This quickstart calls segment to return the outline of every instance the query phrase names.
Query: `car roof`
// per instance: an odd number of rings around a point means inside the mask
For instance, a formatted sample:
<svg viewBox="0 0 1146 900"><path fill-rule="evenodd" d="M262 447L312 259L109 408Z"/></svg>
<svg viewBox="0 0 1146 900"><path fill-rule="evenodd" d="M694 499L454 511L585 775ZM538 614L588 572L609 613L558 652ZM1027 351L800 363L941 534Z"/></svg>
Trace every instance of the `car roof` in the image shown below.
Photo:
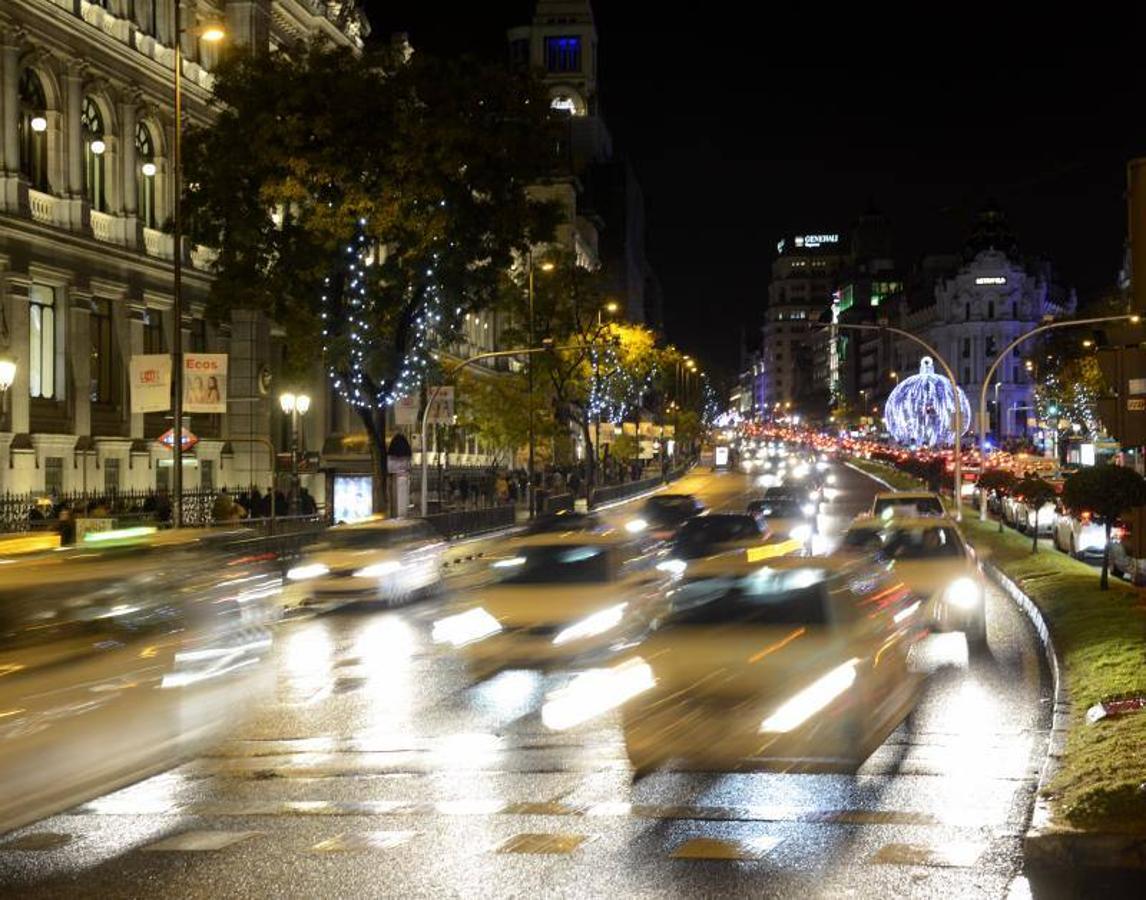
<svg viewBox="0 0 1146 900"><path fill-rule="evenodd" d="M617 529L607 531L595 532L572 530L565 532L552 532L529 535L511 539L508 543L517 548L563 545L574 546L584 545L603 546L622 546L632 541L634 536Z"/></svg>
<svg viewBox="0 0 1146 900"><path fill-rule="evenodd" d="M821 572L820 579L834 573L864 566L859 561L832 556L803 557L783 556L756 558L755 550L741 550L712 557L693 563L689 563L685 574L687 578L708 577L742 577L762 569L790 571L803 570Z"/></svg>
<svg viewBox="0 0 1146 900"><path fill-rule="evenodd" d="M922 499L930 499L937 498L937 493L926 491L889 491L875 494L875 500L884 499L905 499L909 498Z"/></svg>
<svg viewBox="0 0 1146 900"><path fill-rule="evenodd" d="M949 516L945 515L921 516L896 516L886 519L874 516L866 516L857 518L850 523L847 530L857 529L867 527L877 527L881 529L895 527L900 527L904 528L941 526L958 528L957 523Z"/></svg>

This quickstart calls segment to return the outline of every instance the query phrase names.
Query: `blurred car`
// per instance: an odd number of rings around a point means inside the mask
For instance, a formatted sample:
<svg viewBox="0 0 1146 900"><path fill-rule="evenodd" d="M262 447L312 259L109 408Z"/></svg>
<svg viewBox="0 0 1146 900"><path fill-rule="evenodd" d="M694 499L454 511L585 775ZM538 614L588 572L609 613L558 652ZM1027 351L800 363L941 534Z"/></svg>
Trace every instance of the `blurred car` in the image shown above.
<svg viewBox="0 0 1146 900"><path fill-rule="evenodd" d="M873 499L869 514L874 517L889 517L897 515L946 515L941 498L933 492L915 491L892 491L877 493Z"/></svg>
<svg viewBox="0 0 1146 900"><path fill-rule="evenodd" d="M637 533L647 530L651 537L663 540L670 538L683 523L705 511L705 506L699 499L690 494L675 494L665 493L650 497L645 501L636 517L627 522L626 528L632 533Z"/></svg>
<svg viewBox="0 0 1146 900"><path fill-rule="evenodd" d="M286 582L281 601L285 608L303 607L329 609L350 603L373 602L395 605L432 592L440 588L442 576L442 555L446 542L428 522L414 519L386 519L331 527L320 534L315 541L305 546L286 574Z"/></svg>
<svg viewBox="0 0 1146 900"><path fill-rule="evenodd" d="M594 531L603 530L608 527L599 516L593 513L585 513L574 511L559 511L538 517L524 529L523 534L561 533L568 531Z"/></svg>
<svg viewBox="0 0 1146 900"><path fill-rule="evenodd" d="M980 647L986 640L985 583L977 557L961 535L955 522L945 517L915 517L892 519L866 517L852 522L840 543L842 552L874 553L892 562L895 570L917 596L924 600L934 625L941 630L960 630L965 633L969 644Z"/></svg>
<svg viewBox="0 0 1146 900"><path fill-rule="evenodd" d="M805 542L810 541L815 529L815 518L818 505L803 491L794 491L782 487L766 489L762 498L748 502L747 513L767 523L769 528L775 535Z"/></svg>
<svg viewBox="0 0 1146 900"><path fill-rule="evenodd" d="M1135 556L1132 538L1132 524L1124 520L1119 520L1111 527L1111 538L1109 546L1109 561L1111 573L1118 579L1127 578L1137 586L1146 586L1146 559Z"/></svg>
<svg viewBox="0 0 1146 900"><path fill-rule="evenodd" d="M269 684L268 658L282 577L275 554L249 532L134 528L90 534L77 546L5 560L0 569L0 833L39 819L173 766L219 737Z"/></svg>
<svg viewBox="0 0 1146 900"><path fill-rule="evenodd" d="M656 568L656 556L647 552L634 555L634 545L627 534L615 531L600 534L580 533L530 536L508 541L491 567L496 582L459 596L452 612L433 624L433 641L460 651L475 677L483 677L503 668L559 668L606 659L652 629L667 611L666 593L676 576L669 570Z"/></svg>
<svg viewBox="0 0 1146 900"><path fill-rule="evenodd" d="M1036 528L1036 516L1034 506L1023 497L1015 497L1013 501L1013 525L1021 532L1029 534ZM1051 536L1054 530L1055 518L1059 503L1055 500L1049 500L1038 509L1037 522L1037 528L1039 536ZM1062 488L1062 482L1052 482L1060 492Z"/></svg>
<svg viewBox="0 0 1146 900"><path fill-rule="evenodd" d="M766 543L771 533L765 522L751 515L743 514L711 514L688 520L678 531L672 541L669 551L670 557L688 561L735 550L760 547Z"/></svg>
<svg viewBox="0 0 1146 900"><path fill-rule="evenodd" d="M543 706L543 721L556 728L583 717L585 709L621 701L626 750L637 777L661 766L710 770L854 771L910 712L917 700L921 679L908 662L920 635L921 603L884 567L801 559L770 560L764 567L717 557L700 565L713 576L705 586L704 573L695 573L693 584L703 590L675 601L671 616L644 643L601 676L575 681Z"/></svg>
<svg viewBox="0 0 1146 900"><path fill-rule="evenodd" d="M1081 559L1100 561L1104 554L1107 539L1104 520L1087 512L1075 515L1059 505L1056 509L1052 524L1052 541L1055 548Z"/></svg>

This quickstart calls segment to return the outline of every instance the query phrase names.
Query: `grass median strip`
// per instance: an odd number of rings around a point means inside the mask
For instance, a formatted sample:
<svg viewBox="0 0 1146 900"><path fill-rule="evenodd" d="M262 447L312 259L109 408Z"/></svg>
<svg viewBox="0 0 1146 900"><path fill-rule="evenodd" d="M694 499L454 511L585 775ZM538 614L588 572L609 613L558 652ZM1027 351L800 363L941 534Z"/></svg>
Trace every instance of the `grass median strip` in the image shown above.
<svg viewBox="0 0 1146 900"><path fill-rule="evenodd" d="M1062 674L1071 702L1071 717L1061 766L1046 788L1057 823L1086 829L1113 832L1146 832L1146 711L1087 724L1085 716L1091 705L1107 700L1146 695L1146 599L1141 591L1113 580L1109 591L1100 591L1098 570L1052 549L1049 541L1041 542L1040 552L1032 555L1030 539L1007 528L1000 534L996 521L980 522L973 512L963 518L963 534L981 551L988 550L991 562L1016 583L1041 610L1049 624L1060 659ZM857 459L853 464L903 489L919 489L919 480L881 464Z"/></svg>

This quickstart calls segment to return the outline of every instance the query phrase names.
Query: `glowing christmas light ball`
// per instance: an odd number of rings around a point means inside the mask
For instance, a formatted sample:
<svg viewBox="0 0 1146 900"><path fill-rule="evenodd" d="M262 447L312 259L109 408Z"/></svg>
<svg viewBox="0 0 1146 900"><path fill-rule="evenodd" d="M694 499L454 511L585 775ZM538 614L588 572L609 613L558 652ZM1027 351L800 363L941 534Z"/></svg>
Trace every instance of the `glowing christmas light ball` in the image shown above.
<svg viewBox="0 0 1146 900"><path fill-rule="evenodd" d="M889 432L898 443L913 446L941 446L954 444L953 418L955 410L954 392L949 378L935 374L933 359L925 356L920 363L920 373L900 382L889 396L885 406L885 421ZM962 415L962 431L969 431L972 422L970 404L962 389L957 389Z"/></svg>

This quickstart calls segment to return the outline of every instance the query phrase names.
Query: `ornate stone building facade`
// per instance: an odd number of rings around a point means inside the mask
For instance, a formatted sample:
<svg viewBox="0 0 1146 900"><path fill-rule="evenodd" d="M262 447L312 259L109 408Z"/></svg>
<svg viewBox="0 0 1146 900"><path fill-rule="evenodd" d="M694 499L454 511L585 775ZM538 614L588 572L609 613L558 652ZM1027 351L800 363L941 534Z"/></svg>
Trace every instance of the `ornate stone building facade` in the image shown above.
<svg viewBox="0 0 1146 900"><path fill-rule="evenodd" d="M209 287L213 250L188 243L176 250L169 228L175 189L172 167L174 46L181 42L185 126L208 121L213 69L222 50L201 37L204 23L223 23L229 44L267 49L319 34L334 44L360 47L368 26L352 0L181 0L181 22L175 22L176 0L8 0L0 6L0 351L16 361L16 379L7 393L0 429L0 490L118 490L162 488L170 481L170 454L155 439L172 424L169 413L131 414L127 388L128 360L135 354L169 352L176 326L182 329L185 350L230 353L229 412L191 417L190 428L201 440L188 455L185 486L268 484L279 414L264 386L277 352L271 324L257 316L237 314L219 330L208 326L201 313ZM184 321L172 321L172 262L176 251L183 256ZM317 407L307 423L318 447L324 410Z"/></svg>

